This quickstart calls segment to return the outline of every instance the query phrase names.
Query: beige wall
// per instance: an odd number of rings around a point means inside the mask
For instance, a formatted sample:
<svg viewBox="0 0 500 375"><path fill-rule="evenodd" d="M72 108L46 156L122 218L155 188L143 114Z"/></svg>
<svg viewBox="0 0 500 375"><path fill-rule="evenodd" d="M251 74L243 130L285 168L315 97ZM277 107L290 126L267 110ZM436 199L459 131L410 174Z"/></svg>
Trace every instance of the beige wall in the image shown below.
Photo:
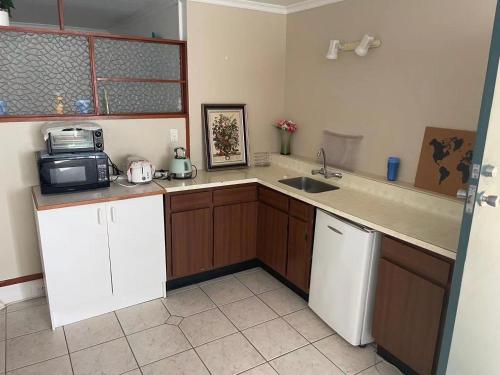
<svg viewBox="0 0 500 375"><path fill-rule="evenodd" d="M381 175L386 172L386 160L389 155L400 156L402 160L400 179L410 182L414 181L424 129L428 126L476 130L496 1L492 0L471 1L467 0L347 0L339 3L289 15L287 21L286 116L298 122L299 129L293 142L293 151L300 155L312 157L320 144L322 130L326 128L342 133L364 135L357 169ZM357 40L365 33L371 33L382 39L382 47L371 52L362 59L351 52L340 53L338 61L329 61L325 57L330 39Z"/></svg>
<svg viewBox="0 0 500 375"><path fill-rule="evenodd" d="M272 122L284 114L285 43L286 16L247 10L192 2L188 2L187 15L187 26L189 79L191 146L193 161L199 165L204 164L201 112L201 103L247 103L248 124L250 136L250 152L276 150L278 146L278 133L271 128Z"/></svg>
<svg viewBox="0 0 500 375"><path fill-rule="evenodd" d="M1 153L0 174L2 178L0 185L0 280L13 278L41 272L41 268L30 191L31 186L39 184L34 152L44 148L40 128L42 123L0 123L0 147ZM106 153L120 166L124 168L128 154L138 154L149 159L159 167L167 168L169 158L172 153L169 143L169 130L176 127L179 131L179 144L185 144L185 128L183 119L155 119L151 120L108 120L99 122L104 128ZM89 235L85 233L75 233L75 240L81 235Z"/></svg>

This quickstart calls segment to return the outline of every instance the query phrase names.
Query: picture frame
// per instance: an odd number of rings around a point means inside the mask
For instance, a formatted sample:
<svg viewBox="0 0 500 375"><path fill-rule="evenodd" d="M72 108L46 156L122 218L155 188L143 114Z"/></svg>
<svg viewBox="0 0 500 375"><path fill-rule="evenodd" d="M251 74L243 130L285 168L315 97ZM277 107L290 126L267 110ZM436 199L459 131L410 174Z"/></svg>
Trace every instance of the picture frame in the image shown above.
<svg viewBox="0 0 500 375"><path fill-rule="evenodd" d="M230 169L245 168L249 166L249 158L248 151L249 147L246 108L246 104L202 104L202 118L203 122L207 168L208 171Z"/></svg>

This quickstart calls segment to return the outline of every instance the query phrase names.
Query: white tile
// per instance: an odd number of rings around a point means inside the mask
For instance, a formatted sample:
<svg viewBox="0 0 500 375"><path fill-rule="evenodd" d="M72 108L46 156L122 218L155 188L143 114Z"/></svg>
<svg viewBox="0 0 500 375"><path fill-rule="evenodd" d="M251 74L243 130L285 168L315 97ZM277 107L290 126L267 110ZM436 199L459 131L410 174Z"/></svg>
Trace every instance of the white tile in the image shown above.
<svg viewBox="0 0 500 375"><path fill-rule="evenodd" d="M1 341L0 344L0 374L4 374L5 372L5 341Z"/></svg>
<svg viewBox="0 0 500 375"><path fill-rule="evenodd" d="M10 372L6 375L73 375L73 371L71 365L70 360L68 355L60 357L56 358L43 362L25 367Z"/></svg>
<svg viewBox="0 0 500 375"><path fill-rule="evenodd" d="M274 369L281 375L315 375L319 374L324 375L343 375L343 373L315 348L311 345L301 348L276 359L270 362Z"/></svg>
<svg viewBox="0 0 500 375"><path fill-rule="evenodd" d="M308 308L304 309L283 317L288 323L308 340L311 342L314 342L331 335L335 333L328 325L324 322L313 312Z"/></svg>
<svg viewBox="0 0 500 375"><path fill-rule="evenodd" d="M212 309L183 319L183 320L179 326L193 346L198 346L214 340L231 334L237 332L236 328L232 324L218 309Z"/></svg>
<svg viewBox="0 0 500 375"><path fill-rule="evenodd" d="M237 274L235 275L244 285L250 289L253 293L258 294L277 289L283 287L284 285L268 273L259 268L256 271Z"/></svg>
<svg viewBox="0 0 500 375"><path fill-rule="evenodd" d="M215 278L199 283L198 286L200 287L208 285L212 283L220 282L226 280L234 279L234 277L231 273L230 275L226 275Z"/></svg>
<svg viewBox="0 0 500 375"><path fill-rule="evenodd" d="M27 334L38 332L43 330L50 329L51 325L48 305L42 305L28 308L17 311L7 313L7 338L12 338Z"/></svg>
<svg viewBox="0 0 500 375"><path fill-rule="evenodd" d="M219 306L223 305L246 298L253 296L252 292L234 277L230 277L232 278L227 278L201 286L202 290Z"/></svg>
<svg viewBox="0 0 500 375"><path fill-rule="evenodd" d="M4 310L0 310L0 342L6 339L6 317L5 308Z"/></svg>
<svg viewBox="0 0 500 375"><path fill-rule="evenodd" d="M40 297L38 298L30 299L23 301L7 305L7 312L12 312L21 310L26 308L38 306L43 305L47 303L47 301L45 297Z"/></svg>
<svg viewBox="0 0 500 375"><path fill-rule="evenodd" d="M288 288L285 287L264 293L259 295L259 298L269 306L277 313L280 315L286 315L299 310L305 308L307 305L306 301L300 297Z"/></svg>
<svg viewBox="0 0 500 375"><path fill-rule="evenodd" d="M68 343L69 351L72 352L86 348L122 337L124 335L115 314L112 312L75 323L64 326L66 337Z"/></svg>
<svg viewBox="0 0 500 375"><path fill-rule="evenodd" d="M168 296L182 292L198 288L198 284L195 283L195 284L186 285L186 286L174 289L167 291L167 296Z"/></svg>
<svg viewBox="0 0 500 375"><path fill-rule="evenodd" d="M276 371L267 363L266 363L244 372L243 371L242 375L278 375Z"/></svg>
<svg viewBox="0 0 500 375"><path fill-rule="evenodd" d="M189 350L147 365L141 368L143 375L164 375L168 374L177 375L210 375L204 364L202 362L197 355L194 350Z"/></svg>
<svg viewBox="0 0 500 375"><path fill-rule="evenodd" d="M242 330L267 321L274 319L278 317L276 313L259 299L255 296L220 307L223 312L239 330Z"/></svg>
<svg viewBox="0 0 500 375"><path fill-rule="evenodd" d="M232 274L236 277L246 274L255 272L259 271L263 271L264 270L260 267L256 267L245 270Z"/></svg>
<svg viewBox="0 0 500 375"><path fill-rule="evenodd" d="M185 317L217 307L200 288L195 288L170 295L162 301L170 313L170 314L178 316Z"/></svg>
<svg viewBox="0 0 500 375"><path fill-rule="evenodd" d="M71 359L75 375L120 375L138 367L130 348L125 338L119 338L119 339L78 351L71 354Z"/></svg>
<svg viewBox="0 0 500 375"><path fill-rule="evenodd" d="M18 337L6 341L7 346L6 355L7 371L13 370L22 367L44 361L67 354L66 342L62 327L55 330L47 330L28 335Z"/></svg>
<svg viewBox="0 0 500 375"><path fill-rule="evenodd" d="M182 322L183 318L181 317L172 315L168 318L166 323L168 324L177 326Z"/></svg>
<svg viewBox="0 0 500 375"><path fill-rule="evenodd" d="M166 324L130 335L128 339L131 347L140 366L144 366L148 364L192 348L178 327Z"/></svg>
<svg viewBox="0 0 500 375"><path fill-rule="evenodd" d="M307 340L305 339L288 324L283 319L279 318L274 320L273 320L248 329L242 332L247 338L268 361L303 346L308 344Z"/></svg>
<svg viewBox="0 0 500 375"><path fill-rule="evenodd" d="M141 370L139 369L135 369L133 370L125 373L122 375L142 375Z"/></svg>
<svg viewBox="0 0 500 375"><path fill-rule="evenodd" d="M355 374L370 367L375 365L377 362L377 356L374 348L370 344L363 348L352 346L338 335L332 335L313 344L319 350L344 372L349 375Z"/></svg>
<svg viewBox="0 0 500 375"><path fill-rule="evenodd" d="M403 373L396 367L391 364L387 363L389 362L382 361L376 365L365 370L359 373L359 375L403 375Z"/></svg>
<svg viewBox="0 0 500 375"><path fill-rule="evenodd" d="M260 355L241 333L237 333L195 348L200 357L213 375L229 375L236 374L254 367L265 362L264 358Z"/></svg>
<svg viewBox="0 0 500 375"><path fill-rule="evenodd" d="M142 367L142 371L143 375L164 375L168 374L177 375L210 375L207 369L197 355L194 350L189 350Z"/></svg>
<svg viewBox="0 0 500 375"><path fill-rule="evenodd" d="M163 324L166 322L170 315L161 301L159 299L133 306L116 311L116 314L125 333L127 335L149 328Z"/></svg>

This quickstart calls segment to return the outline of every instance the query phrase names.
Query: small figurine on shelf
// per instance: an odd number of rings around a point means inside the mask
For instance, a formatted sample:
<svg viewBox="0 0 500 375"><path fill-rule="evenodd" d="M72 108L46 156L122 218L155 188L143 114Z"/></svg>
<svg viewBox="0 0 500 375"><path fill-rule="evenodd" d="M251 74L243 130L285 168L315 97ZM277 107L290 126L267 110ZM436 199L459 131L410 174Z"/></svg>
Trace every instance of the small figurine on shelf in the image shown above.
<svg viewBox="0 0 500 375"><path fill-rule="evenodd" d="M56 105L55 109L57 114L62 115L64 114L64 106L63 97L58 95L56 98Z"/></svg>

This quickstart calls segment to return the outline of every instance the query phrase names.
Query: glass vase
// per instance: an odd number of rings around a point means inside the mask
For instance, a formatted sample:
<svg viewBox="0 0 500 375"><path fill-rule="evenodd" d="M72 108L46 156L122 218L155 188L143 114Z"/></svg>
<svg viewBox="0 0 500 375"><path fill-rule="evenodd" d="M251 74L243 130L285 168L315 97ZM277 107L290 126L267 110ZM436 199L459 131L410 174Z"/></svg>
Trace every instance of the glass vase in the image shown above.
<svg viewBox="0 0 500 375"><path fill-rule="evenodd" d="M290 155L291 151L290 143L291 144L292 133L285 131L281 130L281 146L280 153L283 155Z"/></svg>

